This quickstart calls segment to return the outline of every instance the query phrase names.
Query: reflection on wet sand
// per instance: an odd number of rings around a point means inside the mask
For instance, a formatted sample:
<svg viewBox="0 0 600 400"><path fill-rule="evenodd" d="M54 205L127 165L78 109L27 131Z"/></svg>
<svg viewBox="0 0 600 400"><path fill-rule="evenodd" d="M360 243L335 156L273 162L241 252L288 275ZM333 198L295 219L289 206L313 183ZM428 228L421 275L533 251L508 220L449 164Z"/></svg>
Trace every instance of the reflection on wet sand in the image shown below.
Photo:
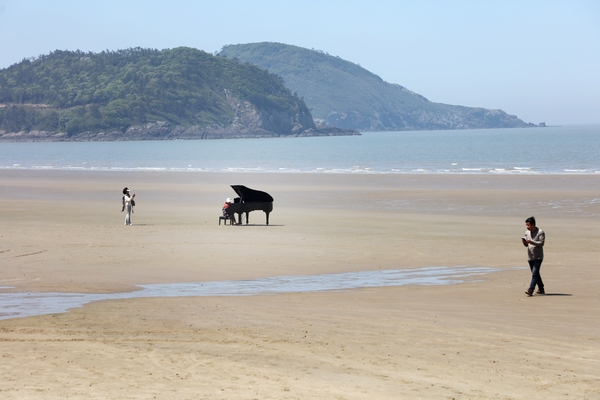
<svg viewBox="0 0 600 400"><path fill-rule="evenodd" d="M414 269L365 271L307 276L279 276L247 280L138 285L142 289L134 292L103 294L63 293L58 292L18 293L0 293L0 319L16 318L65 312L72 308L81 307L91 302L109 300L160 297L206 296L243 296L306 292L346 290L373 287L416 285L444 285L462 283L469 277L495 272L500 269L481 267L429 267Z"/></svg>

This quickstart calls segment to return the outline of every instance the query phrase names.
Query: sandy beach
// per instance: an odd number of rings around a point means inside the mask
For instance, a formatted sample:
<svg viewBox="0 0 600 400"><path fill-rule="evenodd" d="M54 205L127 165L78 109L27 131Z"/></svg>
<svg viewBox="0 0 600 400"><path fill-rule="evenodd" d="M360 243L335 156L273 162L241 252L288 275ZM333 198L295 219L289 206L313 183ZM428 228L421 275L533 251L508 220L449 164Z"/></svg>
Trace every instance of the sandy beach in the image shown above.
<svg viewBox="0 0 600 400"><path fill-rule="evenodd" d="M0 320L0 397L7 399L314 399L600 399L600 268L600 175L509 176L483 175L379 175L30 171L0 171L0 293L29 292L117 293L137 290L140 284L240 280L277 276L434 267L494 267L500 270L459 284L439 286L409 286L273 295L132 299L95 302L66 313ZM234 197L233 183L269 192L275 200L268 227L263 212L251 212L249 226L217 225L224 198ZM530 277L520 237L525 233L524 219L534 214L547 237L542 274L548 295L526 297ZM120 199L124 185L137 194L132 227L123 226Z"/></svg>

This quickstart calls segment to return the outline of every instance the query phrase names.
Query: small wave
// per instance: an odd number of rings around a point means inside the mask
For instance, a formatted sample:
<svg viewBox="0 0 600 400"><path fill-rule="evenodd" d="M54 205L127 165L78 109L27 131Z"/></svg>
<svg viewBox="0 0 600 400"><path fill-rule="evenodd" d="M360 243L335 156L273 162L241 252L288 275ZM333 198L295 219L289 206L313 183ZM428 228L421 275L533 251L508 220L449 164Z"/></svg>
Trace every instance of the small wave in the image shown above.
<svg viewBox="0 0 600 400"><path fill-rule="evenodd" d="M259 167L227 167L222 170L222 171L235 172L266 172L265 168Z"/></svg>
<svg viewBox="0 0 600 400"><path fill-rule="evenodd" d="M14 164L0 165L0 170L7 170L82 171L101 172L105 171L122 172L198 172L253 173L277 173L284 174L288 173L315 174L415 174L424 175L428 174L503 175L519 174L536 175L591 175L600 174L600 169L594 168L564 168L553 170L543 170L530 167L473 167L441 168L434 166L427 168L423 167L389 168L375 168L370 166L358 165L343 168L333 167L288 167L284 166L254 167L230 167L224 168L216 166L201 167L179 166L168 167L162 166L137 166L133 167L125 166L114 166L90 165L82 162L83 165L73 164L58 165L54 164L44 165L30 165L19 163Z"/></svg>
<svg viewBox="0 0 600 400"><path fill-rule="evenodd" d="M169 168L161 167L137 167L134 169L141 171L167 171L168 169Z"/></svg>

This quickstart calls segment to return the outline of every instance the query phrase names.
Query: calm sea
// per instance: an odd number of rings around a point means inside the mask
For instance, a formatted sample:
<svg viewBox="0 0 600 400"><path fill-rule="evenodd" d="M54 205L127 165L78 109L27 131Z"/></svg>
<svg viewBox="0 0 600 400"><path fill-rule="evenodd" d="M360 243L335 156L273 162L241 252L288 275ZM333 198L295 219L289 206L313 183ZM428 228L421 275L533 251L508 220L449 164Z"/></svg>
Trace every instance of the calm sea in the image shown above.
<svg viewBox="0 0 600 400"><path fill-rule="evenodd" d="M31 143L0 143L0 169L114 171L170 171L193 172L211 171L301 173L450 174L600 174L600 125L517 129L391 132L369 132L361 136L300 138L181 141Z"/></svg>

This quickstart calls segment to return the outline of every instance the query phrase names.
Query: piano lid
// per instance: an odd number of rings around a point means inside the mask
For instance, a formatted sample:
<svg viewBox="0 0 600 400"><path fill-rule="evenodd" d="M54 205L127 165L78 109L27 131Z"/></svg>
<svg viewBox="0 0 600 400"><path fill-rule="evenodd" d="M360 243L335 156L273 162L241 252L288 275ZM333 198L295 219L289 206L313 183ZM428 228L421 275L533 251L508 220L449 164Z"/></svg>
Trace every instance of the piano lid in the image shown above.
<svg viewBox="0 0 600 400"><path fill-rule="evenodd" d="M245 203L252 202L273 202L274 200L272 196L265 192L252 189L246 187L242 185L231 185L232 189L237 193L241 200L240 201Z"/></svg>

